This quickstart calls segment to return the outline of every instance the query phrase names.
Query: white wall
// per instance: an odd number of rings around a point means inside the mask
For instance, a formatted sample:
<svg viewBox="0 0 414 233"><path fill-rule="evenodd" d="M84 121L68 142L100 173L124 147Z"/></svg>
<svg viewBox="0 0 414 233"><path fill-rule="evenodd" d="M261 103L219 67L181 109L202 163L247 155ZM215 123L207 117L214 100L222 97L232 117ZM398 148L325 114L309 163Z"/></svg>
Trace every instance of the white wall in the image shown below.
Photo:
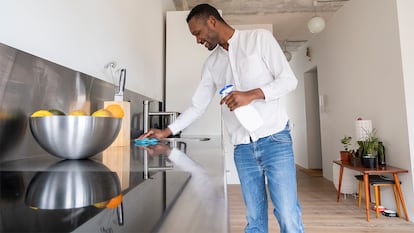
<svg viewBox="0 0 414 233"><path fill-rule="evenodd" d="M189 11L172 11L167 13L166 48L166 110L182 112L190 106L193 95L201 79L201 72L204 62L211 52L206 49L203 45L197 44L194 36L190 32L186 20ZM182 135L221 135L221 126L220 98L218 94L213 99L207 110L202 117L182 131Z"/></svg>
<svg viewBox="0 0 414 233"><path fill-rule="evenodd" d="M164 11L175 9L171 0L154 1L136 0L90 0L86 1L78 0L38 0L34 1L28 0L2 0L0 10L0 42L67 67L90 75L112 83L112 80L104 65L113 60L117 61L119 67L127 67L127 88L157 100L162 100L163 96L164 62Z"/></svg>
<svg viewBox="0 0 414 233"><path fill-rule="evenodd" d="M412 49L412 29L406 29L414 19L409 11L412 7L413 3L407 0L398 1L401 7L406 11L401 17L404 35L400 43L397 7L397 1L382 0L366 0L362 1L350 1L329 21L325 31L314 36L308 45L311 49L312 61L306 61L305 46L295 55L291 64L299 78L303 80L303 73L316 65L318 69L319 92L327 97L326 113L321 114L321 130L324 176L332 181L332 160L338 159L341 148L340 139L345 134L354 136L354 120L359 116L373 121L373 125L377 130L377 136L385 142L387 164L408 169L410 173L400 175L403 185L403 191L406 198L409 214L413 219L414 213L414 207L411 198L413 192L412 160L410 153L409 132L413 132L411 124L409 129L407 110L413 120L412 113L413 107L408 107L409 102L413 106L413 94L405 94L405 90L409 89L408 85L413 83L409 79L412 75L412 68L402 69L404 64L408 68L412 63L412 53L402 53L405 57L402 62L401 46ZM391 193L387 191L383 197L383 204L392 209L395 204ZM302 109L297 109L296 119L302 119ZM303 108L303 102L297 104L298 108Z"/></svg>
<svg viewBox="0 0 414 233"><path fill-rule="evenodd" d="M293 140L293 146L295 158L295 163L304 168L308 168L308 160L307 137L306 139L307 131L305 105L305 92L304 73L310 70L311 65L309 61L305 56L300 56L306 53L304 47L298 49L289 63L298 81L295 91L289 94L285 101L285 105L290 118L290 120L293 125L291 132Z"/></svg>
<svg viewBox="0 0 414 233"><path fill-rule="evenodd" d="M404 185L406 188L406 198L407 206L414 206L414 199L411 198L414 188L413 189L414 176L413 172L414 164L414 99L414 93L412 90L414 86L414 68L413 64L414 58L414 28L412 24L414 17L411 10L414 9L414 1L410 0L398 0L397 5L400 36L401 50L403 72L405 100L406 106L406 116L408 120L407 125L408 130L409 150L411 166L409 177L411 175L411 183L406 182ZM412 220L413 218L413 212L411 207L410 212ZM406 166L408 167L408 161L402 161L400 163L407 162Z"/></svg>

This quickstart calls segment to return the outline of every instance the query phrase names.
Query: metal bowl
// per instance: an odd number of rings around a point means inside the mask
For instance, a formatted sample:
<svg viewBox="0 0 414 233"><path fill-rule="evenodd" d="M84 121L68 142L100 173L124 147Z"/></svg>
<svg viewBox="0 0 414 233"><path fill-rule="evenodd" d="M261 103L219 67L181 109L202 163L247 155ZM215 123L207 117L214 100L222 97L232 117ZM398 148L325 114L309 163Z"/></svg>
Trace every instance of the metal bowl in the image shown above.
<svg viewBox="0 0 414 233"><path fill-rule="evenodd" d="M32 134L41 147L51 154L61 158L70 159L84 159L101 152L109 146L110 146L117 136L120 130L122 118L103 117L83 116L48 116L46 117L30 117L29 121Z"/></svg>

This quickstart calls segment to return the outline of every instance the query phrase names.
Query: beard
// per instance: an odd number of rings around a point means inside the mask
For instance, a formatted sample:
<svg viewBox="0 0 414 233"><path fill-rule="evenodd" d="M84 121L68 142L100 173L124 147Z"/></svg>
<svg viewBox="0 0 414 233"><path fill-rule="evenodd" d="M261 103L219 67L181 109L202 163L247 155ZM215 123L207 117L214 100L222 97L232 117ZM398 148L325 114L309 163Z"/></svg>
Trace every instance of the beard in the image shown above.
<svg viewBox="0 0 414 233"><path fill-rule="evenodd" d="M212 44L208 43L208 46L206 46L209 51L210 51L214 50L217 46L217 43Z"/></svg>

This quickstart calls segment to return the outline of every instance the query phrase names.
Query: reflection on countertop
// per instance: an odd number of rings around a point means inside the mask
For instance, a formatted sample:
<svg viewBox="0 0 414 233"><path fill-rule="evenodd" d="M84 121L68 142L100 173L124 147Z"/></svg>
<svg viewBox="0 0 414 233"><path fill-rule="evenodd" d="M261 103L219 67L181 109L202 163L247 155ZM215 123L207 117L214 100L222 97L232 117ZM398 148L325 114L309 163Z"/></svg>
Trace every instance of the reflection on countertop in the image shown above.
<svg viewBox="0 0 414 233"><path fill-rule="evenodd" d="M152 154L146 150L133 145L124 147L111 147L101 153L86 160L60 160L50 155L29 159L18 160L0 164L0 220L0 232L165 232L228 232L227 211L224 177L224 158L219 137L206 141L189 141L186 146L187 154L175 147L160 154ZM78 196L78 203L94 203L115 195L121 191L123 195L122 224L119 224L119 211L115 208L98 208L93 205L76 205L72 209L68 203L62 208L63 200L73 199L74 192L82 190ZM59 209L35 207L34 197L40 192L39 187L43 189L50 188L42 202L52 205L52 196L57 197ZM66 188L70 190L69 194L63 193ZM24 225L19 219L25 218ZM114 181L109 177L117 177Z"/></svg>
<svg viewBox="0 0 414 233"><path fill-rule="evenodd" d="M211 137L211 140L205 141L192 140L188 142L185 154L178 150L170 154L169 158L175 165L176 169L191 172L192 176L191 179L169 213L163 221L163 224L159 227L158 232L167 233L186 232L209 233L220 233L229 232L228 214L226 185L225 176L225 161L223 149L221 142L221 137Z"/></svg>

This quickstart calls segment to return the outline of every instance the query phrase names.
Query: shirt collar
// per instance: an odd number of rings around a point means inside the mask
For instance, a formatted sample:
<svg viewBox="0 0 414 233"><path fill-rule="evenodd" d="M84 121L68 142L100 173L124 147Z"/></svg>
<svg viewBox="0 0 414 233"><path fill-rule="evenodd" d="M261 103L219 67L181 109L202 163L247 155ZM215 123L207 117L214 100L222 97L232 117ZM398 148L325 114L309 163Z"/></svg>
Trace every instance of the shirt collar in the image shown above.
<svg viewBox="0 0 414 233"><path fill-rule="evenodd" d="M235 41L236 41L239 35L239 31L235 29L235 30L231 38L230 37L228 41L229 45L233 43Z"/></svg>
<svg viewBox="0 0 414 233"><path fill-rule="evenodd" d="M230 37L228 41L227 41L229 45L229 47L230 49L230 45L233 43L235 43L235 42L239 36L239 31L237 30L235 30L231 38ZM219 46L222 51L226 51L226 52L228 51L223 48L224 47Z"/></svg>

